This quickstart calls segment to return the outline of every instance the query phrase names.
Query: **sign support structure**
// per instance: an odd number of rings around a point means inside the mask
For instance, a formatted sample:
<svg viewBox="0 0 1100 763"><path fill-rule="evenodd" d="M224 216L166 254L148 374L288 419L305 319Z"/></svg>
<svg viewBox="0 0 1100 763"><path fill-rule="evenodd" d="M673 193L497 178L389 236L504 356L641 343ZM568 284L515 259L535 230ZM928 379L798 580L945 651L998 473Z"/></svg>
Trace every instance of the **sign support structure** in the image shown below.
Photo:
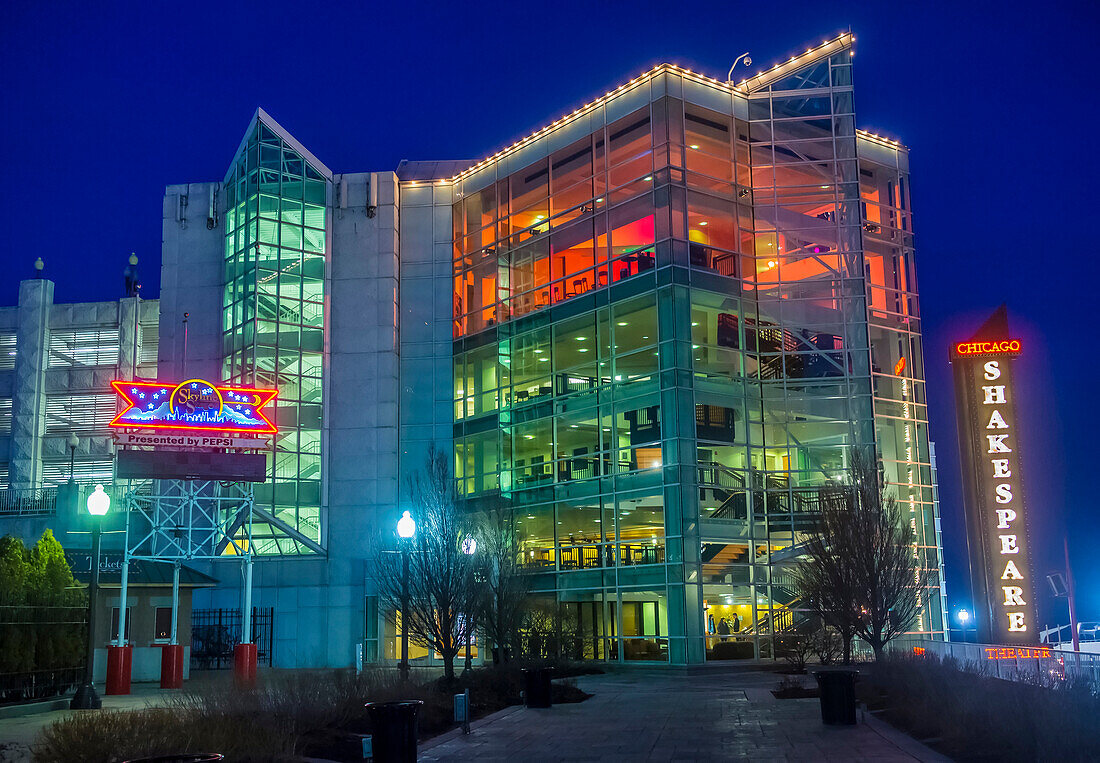
<svg viewBox="0 0 1100 763"><path fill-rule="evenodd" d="M127 604L127 581L130 561L173 562L172 626L170 644L165 647L162 656L162 688L181 688L184 648L178 642L179 577L181 564L188 561L234 561L240 563L245 586L242 596L242 645L252 646L251 655L255 657L255 645L251 643L251 581L254 493L252 483L230 483L211 480L129 480L123 503L126 513L126 533L119 611L125 613ZM126 647L124 619L121 615L115 646ZM254 680L255 672L253 660L250 674Z"/></svg>
<svg viewBox="0 0 1100 763"><path fill-rule="evenodd" d="M178 384L154 381L112 381L119 398L120 412L112 422L120 448L116 471L127 480L122 503L127 514L119 613L126 613L130 561L169 562L173 564L171 635L162 652L161 688L181 688L184 648L179 644L178 623L180 572L182 564L189 561L233 561L240 564L242 580L242 642L236 646L234 664L238 681L251 684L256 676L256 646L252 641L252 591L254 480L264 480L266 469L242 468L245 459L264 461L262 455L245 455L241 451L258 451L271 447L267 437L278 431L263 409L275 400L276 391L219 385L199 379L189 379ZM118 674L114 693L129 693L129 648L126 642L126 617L121 614L112 657L109 650L109 675ZM126 471L119 468L126 455ZM125 447L155 450L139 452Z"/></svg>

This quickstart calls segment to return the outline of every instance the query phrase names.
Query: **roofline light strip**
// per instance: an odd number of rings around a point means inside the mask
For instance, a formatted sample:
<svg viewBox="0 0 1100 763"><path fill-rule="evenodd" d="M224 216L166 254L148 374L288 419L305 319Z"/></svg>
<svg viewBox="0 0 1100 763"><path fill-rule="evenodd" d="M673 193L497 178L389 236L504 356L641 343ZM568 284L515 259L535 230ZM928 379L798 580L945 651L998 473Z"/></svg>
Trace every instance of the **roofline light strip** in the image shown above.
<svg viewBox="0 0 1100 763"><path fill-rule="evenodd" d="M908 150L906 146L899 141L861 129L856 130L857 137L881 144L894 149Z"/></svg>
<svg viewBox="0 0 1100 763"><path fill-rule="evenodd" d="M742 81L736 85L710 77L675 64L663 63L658 65L579 108L521 139L450 178L450 183L459 181L538 139L555 129L591 112L611 99L659 74L671 71L688 77L698 82L745 94L749 89L746 83L775 74L779 75L809 55L820 53L832 44L841 49L855 40L854 35L846 32L833 39L826 41L816 48L810 48L803 54Z"/></svg>

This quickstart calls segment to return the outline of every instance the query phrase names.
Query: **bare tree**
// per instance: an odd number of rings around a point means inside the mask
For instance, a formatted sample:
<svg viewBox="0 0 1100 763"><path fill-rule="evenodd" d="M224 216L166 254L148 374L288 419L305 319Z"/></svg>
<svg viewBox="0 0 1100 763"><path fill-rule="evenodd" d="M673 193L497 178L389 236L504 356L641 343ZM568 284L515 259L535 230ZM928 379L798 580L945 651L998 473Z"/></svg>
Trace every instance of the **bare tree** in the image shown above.
<svg viewBox="0 0 1100 763"><path fill-rule="evenodd" d="M525 658L533 660L555 660L574 658L579 652L580 625L576 612L564 602L558 601L555 597L542 595L529 597L523 613L521 628L522 653Z"/></svg>
<svg viewBox="0 0 1100 763"><path fill-rule="evenodd" d="M809 558L796 572L799 588L828 623L835 626L845 640L845 661L849 660L850 634L857 635L871 646L877 659L881 657L886 644L911 628L919 616L932 572L920 566L914 550L914 534L903 509L894 496L885 490L874 461L857 449L852 449L848 483L823 488L820 493L820 517L818 531L810 536L804 552Z"/></svg>
<svg viewBox="0 0 1100 763"><path fill-rule="evenodd" d="M454 661L465 640L463 626L468 627L471 616L478 608L482 594L474 558L462 550L463 541L472 534L473 527L458 506L446 453L433 445L429 450L424 469L410 475L408 485L416 531L412 538L399 540L398 554L390 550L376 553L374 562L380 603L389 612L400 612L411 642L442 655L445 680L454 680ZM403 609L406 580L402 563L408 562L407 589L408 607Z"/></svg>
<svg viewBox="0 0 1100 763"><path fill-rule="evenodd" d="M490 504L478 518L478 556L485 580L484 593L480 610L480 622L488 639L492 642L500 663L507 662L512 653L518 653L519 632L528 606L529 577L522 574L517 554L519 542L511 507L499 500Z"/></svg>
<svg viewBox="0 0 1100 763"><path fill-rule="evenodd" d="M813 653L822 665L832 664L842 652L841 637L836 631L822 622L819 628L811 633L809 637L810 646Z"/></svg>
<svg viewBox="0 0 1100 763"><path fill-rule="evenodd" d="M821 620L836 629L842 646L842 660L845 665L851 663L851 645L857 631L857 622L859 615L858 596L850 568L845 565L831 562L830 545L824 540L826 532L822 532L808 540L806 552L812 561L800 565L794 572L795 583L804 601ZM831 516L827 521L824 515L820 521L819 529L835 524ZM823 564L816 563L816 559L830 557L830 562ZM822 500L821 504L826 507L833 505L829 500ZM828 514L827 508L821 513Z"/></svg>

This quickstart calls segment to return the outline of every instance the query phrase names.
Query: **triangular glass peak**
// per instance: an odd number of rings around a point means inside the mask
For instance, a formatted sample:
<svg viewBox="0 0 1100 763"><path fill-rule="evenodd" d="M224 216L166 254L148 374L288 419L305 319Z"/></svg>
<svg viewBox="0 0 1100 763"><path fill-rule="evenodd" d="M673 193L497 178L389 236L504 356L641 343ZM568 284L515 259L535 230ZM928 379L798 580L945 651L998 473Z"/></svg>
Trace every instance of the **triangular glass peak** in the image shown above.
<svg viewBox="0 0 1100 763"><path fill-rule="evenodd" d="M281 141L284 152L293 152L305 165L302 174L315 179L332 180L332 171L261 108L257 108L226 172L225 181L228 182L235 172L246 168L247 149L256 147L258 143L270 146L279 146ZM262 165L263 161L253 156L253 164L257 161Z"/></svg>

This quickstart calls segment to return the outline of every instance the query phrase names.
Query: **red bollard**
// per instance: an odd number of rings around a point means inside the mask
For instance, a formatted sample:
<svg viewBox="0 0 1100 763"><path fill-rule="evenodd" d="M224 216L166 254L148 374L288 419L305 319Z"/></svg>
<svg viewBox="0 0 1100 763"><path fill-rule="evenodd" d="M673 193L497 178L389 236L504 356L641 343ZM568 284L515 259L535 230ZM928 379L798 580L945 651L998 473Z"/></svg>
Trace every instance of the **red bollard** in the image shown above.
<svg viewBox="0 0 1100 763"><path fill-rule="evenodd" d="M161 689L178 689L182 687L183 677L183 667L184 649L183 645L175 645L169 644L162 647L161 673L160 685Z"/></svg>
<svg viewBox="0 0 1100 763"><path fill-rule="evenodd" d="M257 665L257 646L253 643L244 643L235 645L234 654L234 677L239 686L254 686L256 681Z"/></svg>
<svg viewBox="0 0 1100 763"><path fill-rule="evenodd" d="M107 669L105 695L127 695L131 693L132 658L132 645L120 646L110 644L107 648Z"/></svg>

